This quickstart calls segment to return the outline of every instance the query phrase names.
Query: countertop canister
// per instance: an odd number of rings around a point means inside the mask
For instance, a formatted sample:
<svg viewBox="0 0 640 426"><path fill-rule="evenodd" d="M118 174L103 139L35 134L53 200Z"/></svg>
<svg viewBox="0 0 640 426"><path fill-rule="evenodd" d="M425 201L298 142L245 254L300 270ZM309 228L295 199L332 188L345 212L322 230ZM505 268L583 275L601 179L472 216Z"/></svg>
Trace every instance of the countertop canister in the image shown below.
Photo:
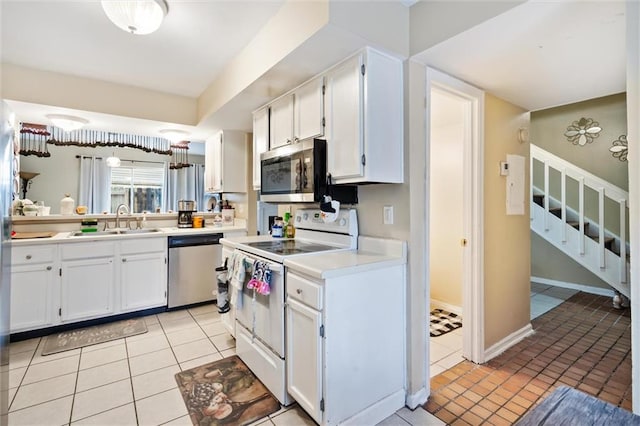
<svg viewBox="0 0 640 426"><path fill-rule="evenodd" d="M73 215L75 210L75 201L69 196L71 195L67 193L63 199L61 199L60 204L60 214L63 215Z"/></svg>

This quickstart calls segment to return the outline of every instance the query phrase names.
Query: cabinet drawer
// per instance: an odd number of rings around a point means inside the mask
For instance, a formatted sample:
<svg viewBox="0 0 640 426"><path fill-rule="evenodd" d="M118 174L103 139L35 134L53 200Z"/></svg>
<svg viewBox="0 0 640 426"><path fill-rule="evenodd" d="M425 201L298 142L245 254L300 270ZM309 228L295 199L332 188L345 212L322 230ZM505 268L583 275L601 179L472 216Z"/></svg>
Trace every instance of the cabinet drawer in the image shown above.
<svg viewBox="0 0 640 426"><path fill-rule="evenodd" d="M295 274L291 272L287 272L287 295L298 300L307 305L318 310L323 310L322 291L322 286L320 283L314 282Z"/></svg>
<svg viewBox="0 0 640 426"><path fill-rule="evenodd" d="M61 260L80 259L103 257L113 257L115 254L115 242L93 242L91 243L78 243L74 244L70 243L60 245Z"/></svg>
<svg viewBox="0 0 640 426"><path fill-rule="evenodd" d="M12 265L19 265L39 263L50 262L54 260L56 246L52 245L48 245L46 246L14 247L11 250L11 261Z"/></svg>
<svg viewBox="0 0 640 426"><path fill-rule="evenodd" d="M166 236L161 238L146 238L125 240L121 240L121 253L124 254L148 253L155 252L162 252L166 251L166 246L167 240Z"/></svg>

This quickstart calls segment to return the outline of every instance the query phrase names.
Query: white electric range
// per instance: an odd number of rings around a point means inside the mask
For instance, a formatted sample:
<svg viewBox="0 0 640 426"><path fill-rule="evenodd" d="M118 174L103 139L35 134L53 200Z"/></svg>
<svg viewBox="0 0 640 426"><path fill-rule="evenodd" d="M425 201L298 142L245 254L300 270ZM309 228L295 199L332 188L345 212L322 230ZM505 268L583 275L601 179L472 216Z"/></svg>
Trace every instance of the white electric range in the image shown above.
<svg viewBox="0 0 640 426"><path fill-rule="evenodd" d="M284 260L296 256L305 256L332 251L349 250L357 250L358 232L357 218L355 209L342 209L334 222L324 223L319 209L300 209L295 213L294 225L296 229L295 238L291 239L275 238L268 236L240 237L221 240L227 254L232 248L235 255L242 255L250 263L257 261L265 262L271 271L271 291L269 295L262 295L246 287L246 282L251 278L251 273L247 272L241 295L230 299L236 304L228 315L235 315L236 353L284 406L294 402L287 391L286 376L285 333L286 268L283 264Z"/></svg>

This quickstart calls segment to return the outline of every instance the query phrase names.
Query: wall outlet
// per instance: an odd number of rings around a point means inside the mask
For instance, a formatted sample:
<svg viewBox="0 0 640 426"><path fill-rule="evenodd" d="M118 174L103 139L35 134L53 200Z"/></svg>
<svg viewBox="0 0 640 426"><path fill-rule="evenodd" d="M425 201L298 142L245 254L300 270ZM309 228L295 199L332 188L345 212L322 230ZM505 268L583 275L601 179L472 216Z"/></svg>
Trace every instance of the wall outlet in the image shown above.
<svg viewBox="0 0 640 426"><path fill-rule="evenodd" d="M394 223L394 213L393 206L384 206L383 209L383 224L390 225Z"/></svg>

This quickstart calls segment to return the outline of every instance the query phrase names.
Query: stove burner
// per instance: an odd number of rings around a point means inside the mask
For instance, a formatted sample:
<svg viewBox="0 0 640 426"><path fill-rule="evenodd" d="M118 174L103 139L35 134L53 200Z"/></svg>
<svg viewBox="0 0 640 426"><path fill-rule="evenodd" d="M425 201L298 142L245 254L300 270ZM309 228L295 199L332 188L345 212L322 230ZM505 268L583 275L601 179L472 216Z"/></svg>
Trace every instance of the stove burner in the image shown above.
<svg viewBox="0 0 640 426"><path fill-rule="evenodd" d="M247 243L246 245L253 247L272 253L280 255L288 255L324 251L336 249L336 247L312 243L306 243L295 240L275 240L271 241L264 241Z"/></svg>

